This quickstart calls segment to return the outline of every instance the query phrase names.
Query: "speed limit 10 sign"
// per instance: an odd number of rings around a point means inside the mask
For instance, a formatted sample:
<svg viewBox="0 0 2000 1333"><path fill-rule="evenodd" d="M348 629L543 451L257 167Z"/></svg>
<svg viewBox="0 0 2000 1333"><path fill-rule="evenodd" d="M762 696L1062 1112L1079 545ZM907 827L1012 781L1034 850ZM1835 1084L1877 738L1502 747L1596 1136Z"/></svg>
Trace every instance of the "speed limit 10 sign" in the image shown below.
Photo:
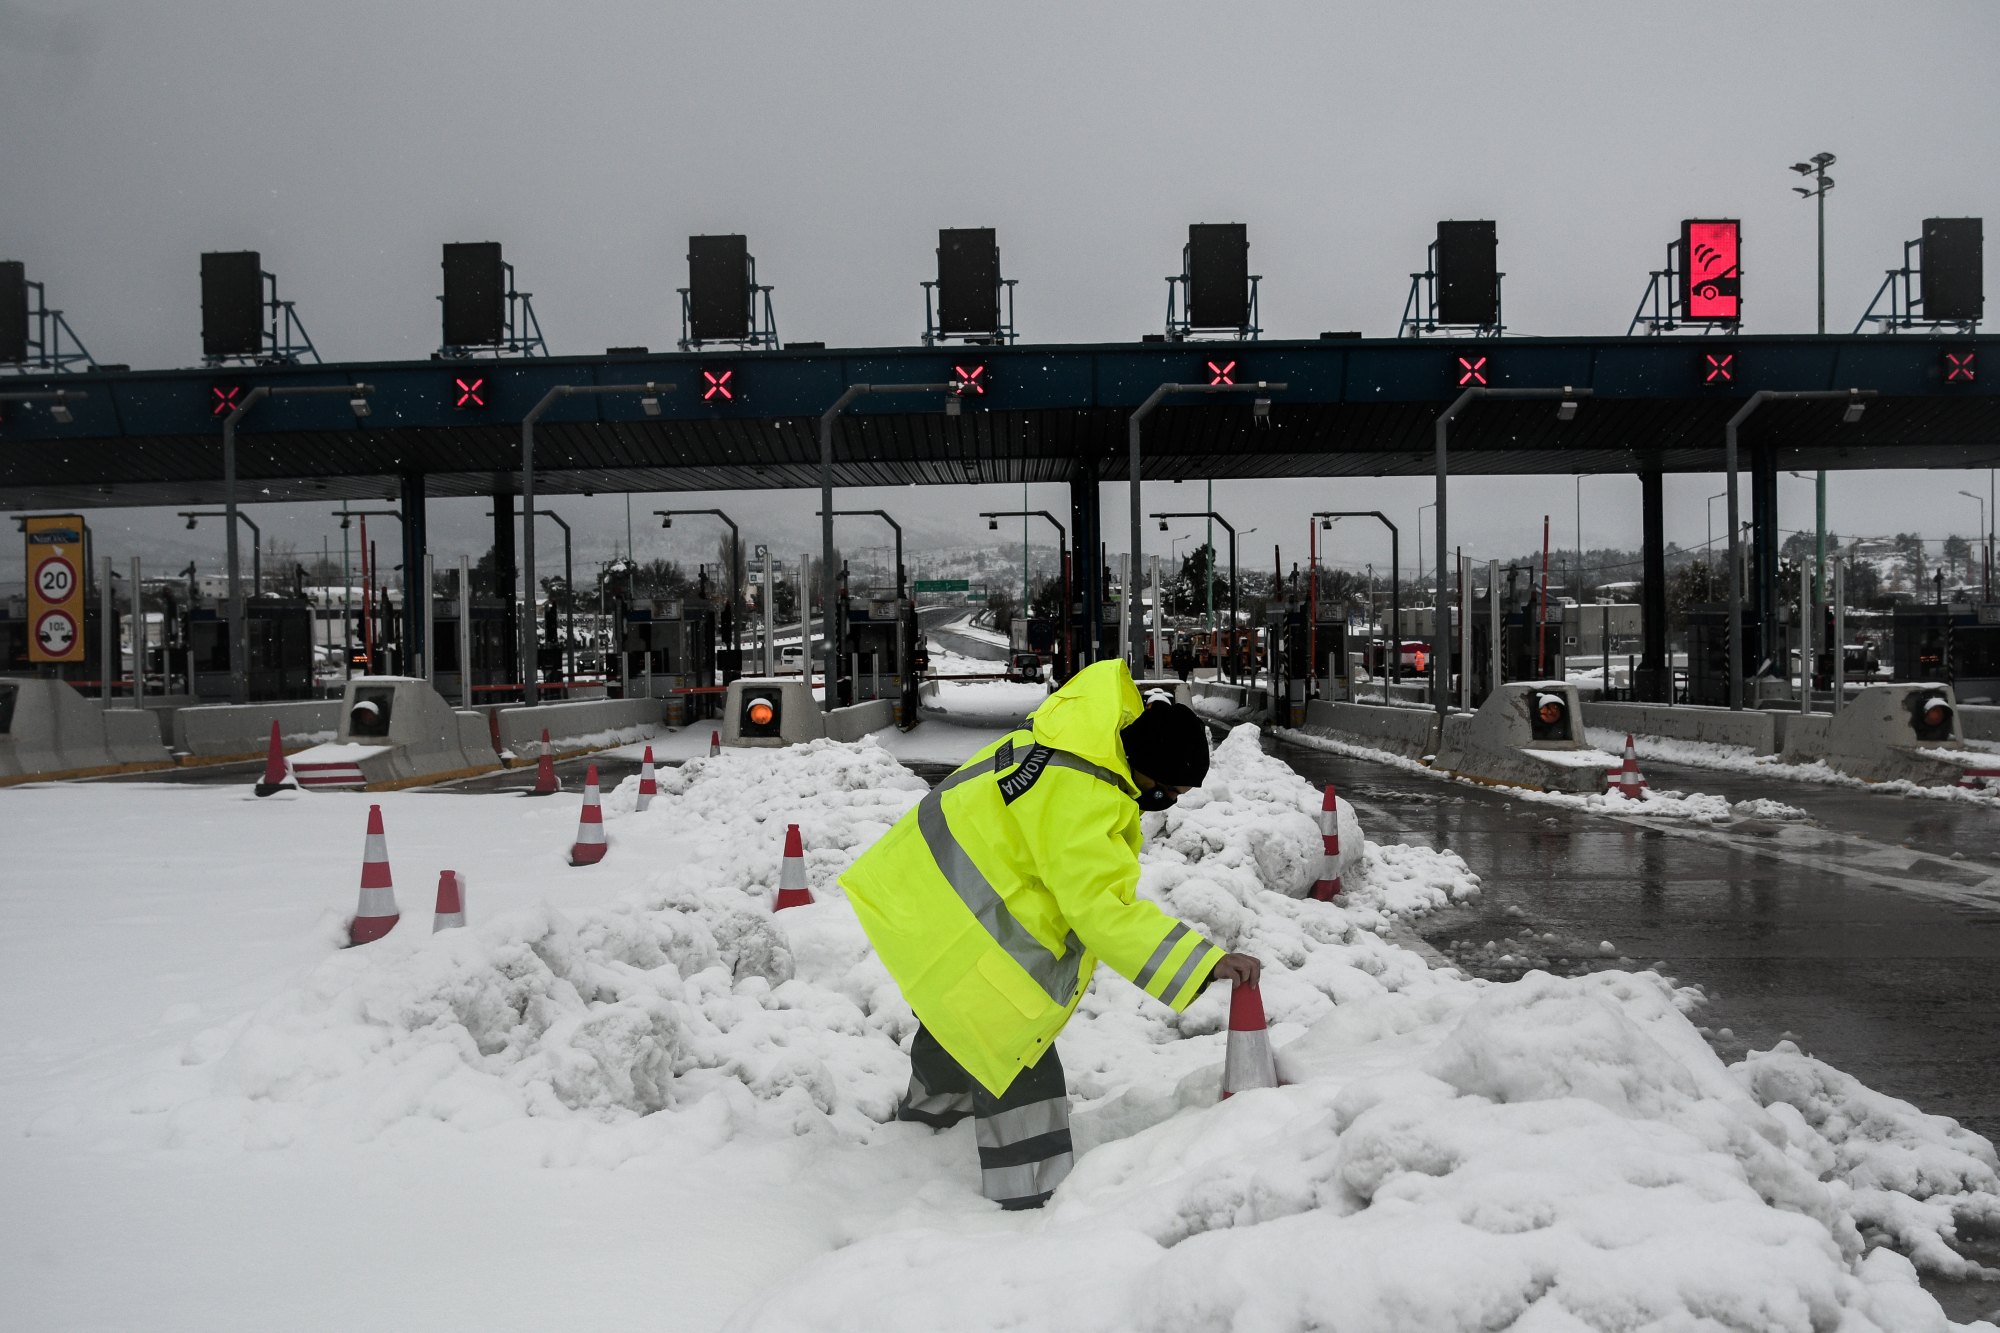
<svg viewBox="0 0 2000 1333"><path fill-rule="evenodd" d="M44 516L25 519L26 565L28 572L28 622L33 628L28 647L30 662L81 662L85 660L83 571L85 558L84 525L80 516Z"/></svg>

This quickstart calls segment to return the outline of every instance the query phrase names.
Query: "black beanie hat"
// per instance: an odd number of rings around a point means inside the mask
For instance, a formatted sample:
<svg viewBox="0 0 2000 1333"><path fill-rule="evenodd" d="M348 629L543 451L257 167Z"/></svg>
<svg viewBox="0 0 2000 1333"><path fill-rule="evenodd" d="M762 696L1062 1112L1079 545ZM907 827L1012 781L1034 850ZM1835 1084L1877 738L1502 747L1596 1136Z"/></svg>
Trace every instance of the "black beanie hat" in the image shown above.
<svg viewBox="0 0 2000 1333"><path fill-rule="evenodd" d="M1164 787L1195 787L1203 781L1210 765L1205 727L1191 708L1174 702L1161 690L1133 723L1123 729L1121 735L1130 767Z"/></svg>

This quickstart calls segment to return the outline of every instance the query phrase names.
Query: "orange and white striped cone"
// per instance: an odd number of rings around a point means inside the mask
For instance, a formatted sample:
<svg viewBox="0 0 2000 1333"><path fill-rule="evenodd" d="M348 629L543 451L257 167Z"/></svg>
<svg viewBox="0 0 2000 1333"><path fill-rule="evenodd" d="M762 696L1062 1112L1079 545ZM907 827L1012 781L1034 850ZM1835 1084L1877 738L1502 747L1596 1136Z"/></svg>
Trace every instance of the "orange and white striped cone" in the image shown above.
<svg viewBox="0 0 2000 1333"><path fill-rule="evenodd" d="M589 766L585 780L584 799L577 838L572 850L570 863L574 866L593 864L603 859L607 850L600 800L597 769L594 763Z"/></svg>
<svg viewBox="0 0 2000 1333"><path fill-rule="evenodd" d="M1327 902L1342 892L1341 878L1337 872L1340 853L1338 803L1334 784L1328 784L1324 791L1320 823L1323 845L1323 861L1320 875L1312 887L1311 898Z"/></svg>
<svg viewBox="0 0 2000 1333"><path fill-rule="evenodd" d="M264 778L254 786L254 794L258 797L267 797L281 790L297 790L297 785L288 770L282 750L278 720L274 718L272 722Z"/></svg>
<svg viewBox="0 0 2000 1333"><path fill-rule="evenodd" d="M350 945L364 944L385 936L397 923L401 914L394 897L391 870L386 849L385 829L379 805L370 805L357 911L350 927Z"/></svg>
<svg viewBox="0 0 2000 1333"><path fill-rule="evenodd" d="M658 793L654 765L653 750L649 745L644 752L640 780L635 809L641 812L646 811Z"/></svg>
<svg viewBox="0 0 2000 1333"><path fill-rule="evenodd" d="M815 901L808 887L800 830L798 824L790 824L787 828L779 888L773 912L797 906L810 905Z"/></svg>
<svg viewBox="0 0 2000 1333"><path fill-rule="evenodd" d="M526 794L532 796L546 796L554 794L560 789L553 765L553 755L548 730L542 732L535 787Z"/></svg>
<svg viewBox="0 0 2000 1333"><path fill-rule="evenodd" d="M1229 1024L1221 1096L1224 1100L1238 1092L1279 1086L1260 991L1256 986L1234 983L1232 987Z"/></svg>
<svg viewBox="0 0 2000 1333"><path fill-rule="evenodd" d="M1621 795L1631 800L1642 800L1641 792L1648 785L1639 770L1633 736L1628 733L1625 746L1623 763L1616 786Z"/></svg>
<svg viewBox="0 0 2000 1333"><path fill-rule="evenodd" d="M466 927L465 905L465 884L463 875L454 871L441 871L434 914L433 933L446 929Z"/></svg>
<svg viewBox="0 0 2000 1333"><path fill-rule="evenodd" d="M719 730L712 730L709 757L718 757L721 753L721 745L719 737Z"/></svg>

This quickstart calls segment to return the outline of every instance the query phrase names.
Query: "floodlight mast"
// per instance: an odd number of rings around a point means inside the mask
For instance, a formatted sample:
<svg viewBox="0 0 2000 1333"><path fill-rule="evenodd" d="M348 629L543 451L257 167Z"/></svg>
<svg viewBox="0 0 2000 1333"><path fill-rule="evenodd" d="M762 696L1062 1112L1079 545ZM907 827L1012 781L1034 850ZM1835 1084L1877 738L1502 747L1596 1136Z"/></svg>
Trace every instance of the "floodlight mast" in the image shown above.
<svg viewBox="0 0 2000 1333"><path fill-rule="evenodd" d="M838 575L835 565L833 526L833 429L838 416L859 397L871 394L957 392L957 382L916 384L851 384L820 417L821 508L823 557L822 605L825 695L822 710L829 713L838 705L838 647L835 620L838 598ZM810 606L802 607L802 653L809 658L810 632Z"/></svg>
<svg viewBox="0 0 2000 1333"><path fill-rule="evenodd" d="M1131 553L1127 586L1120 594L1129 599L1132 591L1129 585L1137 581L1143 547L1142 486L1142 426L1145 418L1169 395L1180 393L1201 393L1205 394L1246 393L1260 394L1288 389L1288 383L1259 381L1254 383L1219 383L1197 384L1163 383L1150 394L1128 418L1130 535ZM1130 638L1124 649L1135 678L1143 669L1145 626L1142 616L1130 615Z"/></svg>
<svg viewBox="0 0 2000 1333"><path fill-rule="evenodd" d="M1822 152L1813 156L1809 162L1795 164L1789 169L1813 179L1816 188L1792 187L1801 197L1815 200L1817 204L1818 300L1817 332L1824 336L1826 329L1825 262L1825 196L1836 182L1826 174L1826 169L1837 160L1832 153Z"/></svg>

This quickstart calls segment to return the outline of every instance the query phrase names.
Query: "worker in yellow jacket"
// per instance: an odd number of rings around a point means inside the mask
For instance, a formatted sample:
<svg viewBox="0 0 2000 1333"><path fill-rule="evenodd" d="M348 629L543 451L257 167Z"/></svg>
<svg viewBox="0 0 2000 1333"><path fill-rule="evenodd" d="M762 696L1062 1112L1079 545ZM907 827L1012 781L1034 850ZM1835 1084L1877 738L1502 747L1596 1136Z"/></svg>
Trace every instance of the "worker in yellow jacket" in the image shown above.
<svg viewBox="0 0 2000 1333"><path fill-rule="evenodd" d="M913 1080L898 1115L943 1128L974 1114L985 1196L1010 1209L1041 1206L1072 1167L1066 1084L1053 1043L1081 999L1099 959L1153 997L1180 1012L1215 978L1255 985L1259 960L1223 950L1136 894L1141 811L1164 809L1207 775L1207 734L1195 714L1163 691L1143 700L1124 662L1112 660L1088 666L1044 702L1019 730L989 746L944 780L839 879L865 930L921 1022L912 1048Z"/></svg>

